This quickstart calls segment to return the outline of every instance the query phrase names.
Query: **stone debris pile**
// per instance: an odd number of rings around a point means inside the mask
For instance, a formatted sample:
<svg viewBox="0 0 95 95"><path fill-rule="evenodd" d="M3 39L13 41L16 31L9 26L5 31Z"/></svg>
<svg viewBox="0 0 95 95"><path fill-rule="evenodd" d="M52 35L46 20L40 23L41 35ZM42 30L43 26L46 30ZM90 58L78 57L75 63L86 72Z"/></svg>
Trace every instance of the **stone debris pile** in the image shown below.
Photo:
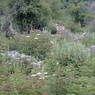
<svg viewBox="0 0 95 95"><path fill-rule="evenodd" d="M42 68L43 64L43 61L33 61L33 57L28 55L22 54L18 53L20 52L14 51L8 51L8 54L7 55L15 60L16 60L17 63L23 63L31 65L33 68L40 68L38 69Z"/></svg>
<svg viewBox="0 0 95 95"><path fill-rule="evenodd" d="M31 58L33 57L28 55L22 54L18 53L20 52L14 51L8 51L8 56L9 56L15 59L27 58Z"/></svg>

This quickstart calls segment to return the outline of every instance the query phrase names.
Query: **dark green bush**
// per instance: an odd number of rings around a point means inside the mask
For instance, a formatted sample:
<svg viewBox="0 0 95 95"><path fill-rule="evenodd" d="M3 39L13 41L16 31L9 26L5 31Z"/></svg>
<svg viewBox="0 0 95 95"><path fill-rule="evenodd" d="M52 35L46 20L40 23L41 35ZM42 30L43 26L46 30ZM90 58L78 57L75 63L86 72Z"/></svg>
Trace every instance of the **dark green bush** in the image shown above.
<svg viewBox="0 0 95 95"><path fill-rule="evenodd" d="M51 34L56 34L57 32L57 30L55 26L51 26L50 31L51 29Z"/></svg>
<svg viewBox="0 0 95 95"><path fill-rule="evenodd" d="M48 23L51 18L50 16L51 12L51 11L47 3L43 2L42 4L41 1L42 0L27 0L29 1L25 0L15 0L15 2L13 4L12 8L14 8L13 6L15 5L15 9L13 10L16 10L15 14L13 15L14 23L17 24L20 31L21 32L25 31L26 33L28 30L28 33L31 29L31 25L32 27L32 28L37 29L43 30L41 29L46 26L47 26Z"/></svg>
<svg viewBox="0 0 95 95"><path fill-rule="evenodd" d="M56 25L51 23L48 25L48 29L51 33L52 34L56 34L57 32Z"/></svg>

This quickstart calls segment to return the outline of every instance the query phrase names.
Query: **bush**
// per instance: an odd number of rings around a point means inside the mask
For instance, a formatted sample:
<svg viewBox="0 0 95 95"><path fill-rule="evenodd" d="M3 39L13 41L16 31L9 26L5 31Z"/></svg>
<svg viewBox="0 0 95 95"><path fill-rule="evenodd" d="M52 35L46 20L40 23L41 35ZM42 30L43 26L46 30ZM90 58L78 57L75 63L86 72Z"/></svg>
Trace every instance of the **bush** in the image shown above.
<svg viewBox="0 0 95 95"><path fill-rule="evenodd" d="M52 33L50 34L56 34L57 32L56 26L54 24L50 24L48 27L50 32Z"/></svg>
<svg viewBox="0 0 95 95"><path fill-rule="evenodd" d="M67 28L71 30L71 32L78 33L79 32L83 32L84 29L80 26L78 26L80 25L71 20L67 20L65 24Z"/></svg>
<svg viewBox="0 0 95 95"><path fill-rule="evenodd" d="M15 4L15 9L13 10L16 10L15 14L13 15L14 23L17 24L20 31L21 32L25 31L27 32L28 30L28 33L31 29L31 25L32 27L32 28L37 29L41 29L46 26L47 26L48 23L51 18L51 9L49 7L48 3L44 2L41 2L41 0L34 0L36 1L32 0L34 1L28 0L29 1L25 0L21 1L23 0L16 0L18 1L14 0L16 1L13 3L13 7Z"/></svg>

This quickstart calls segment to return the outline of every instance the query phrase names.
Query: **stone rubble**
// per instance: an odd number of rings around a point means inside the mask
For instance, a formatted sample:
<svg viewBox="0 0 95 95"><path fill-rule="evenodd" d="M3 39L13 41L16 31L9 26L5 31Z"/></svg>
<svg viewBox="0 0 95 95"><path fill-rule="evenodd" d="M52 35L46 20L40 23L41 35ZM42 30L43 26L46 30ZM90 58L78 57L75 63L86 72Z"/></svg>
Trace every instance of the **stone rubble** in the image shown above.
<svg viewBox="0 0 95 95"><path fill-rule="evenodd" d="M21 63L19 62L24 63L24 58L25 60L25 62L31 65L32 65L33 68L40 68L38 69L42 68L43 64L43 61L32 62L32 56L27 55L23 54L18 53L20 52L14 51L8 51L8 54L7 55L15 60L17 61L15 62Z"/></svg>

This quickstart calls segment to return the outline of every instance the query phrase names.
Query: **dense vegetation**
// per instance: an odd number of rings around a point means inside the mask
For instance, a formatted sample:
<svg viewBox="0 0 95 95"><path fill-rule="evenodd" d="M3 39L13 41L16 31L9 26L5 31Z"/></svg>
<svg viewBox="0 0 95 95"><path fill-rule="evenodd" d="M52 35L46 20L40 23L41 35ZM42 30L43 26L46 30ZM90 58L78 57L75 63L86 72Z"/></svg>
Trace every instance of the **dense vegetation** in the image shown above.
<svg viewBox="0 0 95 95"><path fill-rule="evenodd" d="M95 0L0 0L0 27L1 25L0 32L0 95L95 95L95 26L94 28L95 22L95 15L94 11L95 7ZM5 25L9 20L13 26L15 30L15 35L9 38L4 36L8 32L10 33L14 31L9 32L10 28L4 31L2 28L3 24ZM66 27L60 33L56 26L57 24L62 26L60 27ZM4 15L3 13L4 10ZM7 22L6 20L7 17Z"/></svg>
<svg viewBox="0 0 95 95"><path fill-rule="evenodd" d="M0 6L5 8L10 12L8 13L12 13L12 18L11 18L13 22L14 23L16 28L17 28L21 31L28 31L28 33L31 29L31 28L35 29L34 28L42 30L45 27L49 28L50 25L53 26L52 24L55 23L63 24L73 32L78 32L82 31L83 32L85 27L89 24L89 21L91 21L95 18L93 12L94 14L93 5L91 10L91 5L88 5L94 0L51 0L53 1L49 0L11 0L3 1L5 0L1 1L1 5Z"/></svg>

